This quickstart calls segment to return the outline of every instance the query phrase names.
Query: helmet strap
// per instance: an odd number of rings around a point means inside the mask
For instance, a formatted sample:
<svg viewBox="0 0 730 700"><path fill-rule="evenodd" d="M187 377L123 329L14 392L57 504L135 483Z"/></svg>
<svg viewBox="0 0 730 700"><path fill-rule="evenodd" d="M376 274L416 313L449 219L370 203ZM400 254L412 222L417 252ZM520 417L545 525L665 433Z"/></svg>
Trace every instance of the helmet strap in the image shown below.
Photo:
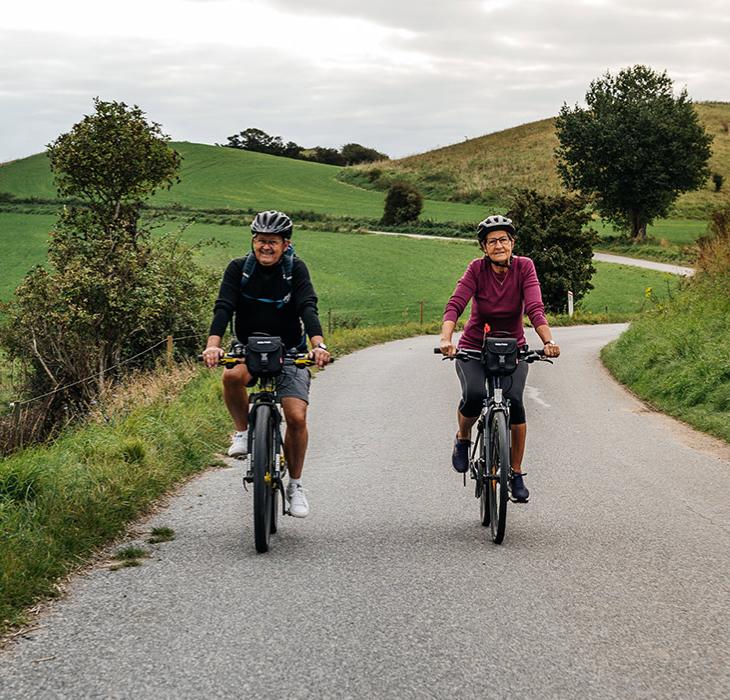
<svg viewBox="0 0 730 700"><path fill-rule="evenodd" d="M513 260L512 254L507 261L497 261L493 259L485 252L485 255L492 265L502 268L510 268Z"/></svg>

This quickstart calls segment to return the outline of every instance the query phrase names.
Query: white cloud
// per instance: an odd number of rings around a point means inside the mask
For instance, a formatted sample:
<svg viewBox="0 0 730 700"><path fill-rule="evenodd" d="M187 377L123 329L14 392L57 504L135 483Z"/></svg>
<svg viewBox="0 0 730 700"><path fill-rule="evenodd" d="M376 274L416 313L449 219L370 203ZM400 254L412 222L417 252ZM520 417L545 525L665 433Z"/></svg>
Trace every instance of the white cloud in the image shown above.
<svg viewBox="0 0 730 700"><path fill-rule="evenodd" d="M667 71L680 87L686 84L693 99L729 99L730 23L727 0L705 0L697 7L675 0L459 0L432 6L411 0L129 0L112 15L109 2L28 0L4 10L0 31L0 161L36 152L90 110L92 96L137 103L174 138L213 143L251 125L302 144L339 146L348 141L360 141L396 156L412 153L555 114L563 102L580 101L591 79L607 71L642 62Z"/></svg>

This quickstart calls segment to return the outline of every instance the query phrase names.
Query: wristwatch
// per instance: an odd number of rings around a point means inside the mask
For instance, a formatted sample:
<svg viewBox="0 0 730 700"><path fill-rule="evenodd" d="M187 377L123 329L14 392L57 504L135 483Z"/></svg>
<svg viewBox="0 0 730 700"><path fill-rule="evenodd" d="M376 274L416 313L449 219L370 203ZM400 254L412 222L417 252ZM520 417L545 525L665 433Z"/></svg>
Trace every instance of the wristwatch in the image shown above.
<svg viewBox="0 0 730 700"><path fill-rule="evenodd" d="M324 342L320 342L317 346L315 346L316 348L321 349L326 351L328 350L327 346Z"/></svg>
<svg viewBox="0 0 730 700"><path fill-rule="evenodd" d="M557 345L557 343L553 340L547 340L549 341L544 341L544 345Z"/></svg>

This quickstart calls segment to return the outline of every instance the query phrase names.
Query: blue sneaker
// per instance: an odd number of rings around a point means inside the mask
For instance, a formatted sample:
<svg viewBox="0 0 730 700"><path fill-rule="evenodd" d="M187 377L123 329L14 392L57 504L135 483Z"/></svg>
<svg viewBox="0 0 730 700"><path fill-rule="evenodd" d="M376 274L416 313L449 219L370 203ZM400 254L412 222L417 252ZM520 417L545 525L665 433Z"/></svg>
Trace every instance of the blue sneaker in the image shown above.
<svg viewBox="0 0 730 700"><path fill-rule="evenodd" d="M529 498L529 491L524 484L523 478L524 474L522 473L513 473L509 481L509 488L514 502L523 503L527 503Z"/></svg>
<svg viewBox="0 0 730 700"><path fill-rule="evenodd" d="M454 442L454 446L452 454L452 466L455 471L459 473L464 473L468 471L469 465L469 449L471 445L471 440L462 440L457 437Z"/></svg>

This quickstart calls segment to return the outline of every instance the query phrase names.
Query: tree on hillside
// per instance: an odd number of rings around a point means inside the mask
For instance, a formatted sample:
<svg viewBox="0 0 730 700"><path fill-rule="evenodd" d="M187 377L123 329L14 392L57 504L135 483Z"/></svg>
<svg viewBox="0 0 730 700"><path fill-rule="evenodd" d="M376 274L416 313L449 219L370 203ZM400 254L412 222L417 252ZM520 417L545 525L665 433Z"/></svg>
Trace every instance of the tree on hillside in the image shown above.
<svg viewBox="0 0 730 700"><path fill-rule="evenodd" d="M517 228L516 249L517 254L526 255L534 261L540 280L543 299L547 310L560 313L566 310L568 291L572 291L577 302L593 287L590 281L595 271L592 264L593 246L598 239L597 232L585 226L592 220L585 197L544 195L534 190L518 190L507 216L513 220Z"/></svg>
<svg viewBox="0 0 730 700"><path fill-rule="evenodd" d="M387 225L397 225L412 222L417 220L422 210L423 200L421 193L413 186L405 182L395 182L389 187L384 204L384 213L380 223Z"/></svg>
<svg viewBox="0 0 730 700"><path fill-rule="evenodd" d="M36 394L57 391L48 398L45 415L47 429L92 402L118 370L119 362L127 362L126 368L154 363L154 354L136 355L177 331L189 337L175 348L194 352L207 297L210 279L191 259L191 251L174 236L154 236L139 225L139 210L143 200L157 189L173 182L180 159L157 124L147 122L140 108L95 99L96 110L48 147L58 187L66 195L84 200L84 206L65 208L49 240L48 266L38 266L28 273L5 310L0 333L0 343L9 357L25 363L28 369L27 391Z"/></svg>
<svg viewBox="0 0 730 700"><path fill-rule="evenodd" d="M345 159L341 153L337 149L318 146L312 149L312 153L308 159L314 162L322 163L332 165L343 166L347 164Z"/></svg>
<svg viewBox="0 0 730 700"><path fill-rule="evenodd" d="M362 163L374 162L381 160L390 160L387 155L379 152L373 148L369 148L357 143L349 143L342 146L341 152L342 156L345 160L347 165L354 165Z"/></svg>
<svg viewBox="0 0 730 700"><path fill-rule="evenodd" d="M608 73L592 82L586 95L587 108L563 106L556 120L558 171L567 187L593 196L597 210L618 229L629 230L634 240L645 239L647 226L656 218L665 216L680 193L696 189L703 185L709 174L707 165L712 137L704 131L685 88L675 98L672 81L665 72L658 73L642 64L621 71L615 76Z"/></svg>
<svg viewBox="0 0 730 700"><path fill-rule="evenodd" d="M228 137L228 147L286 157L295 158L299 157L303 148L291 140L285 144L280 136L272 136L260 129L254 128L247 128L239 133Z"/></svg>

